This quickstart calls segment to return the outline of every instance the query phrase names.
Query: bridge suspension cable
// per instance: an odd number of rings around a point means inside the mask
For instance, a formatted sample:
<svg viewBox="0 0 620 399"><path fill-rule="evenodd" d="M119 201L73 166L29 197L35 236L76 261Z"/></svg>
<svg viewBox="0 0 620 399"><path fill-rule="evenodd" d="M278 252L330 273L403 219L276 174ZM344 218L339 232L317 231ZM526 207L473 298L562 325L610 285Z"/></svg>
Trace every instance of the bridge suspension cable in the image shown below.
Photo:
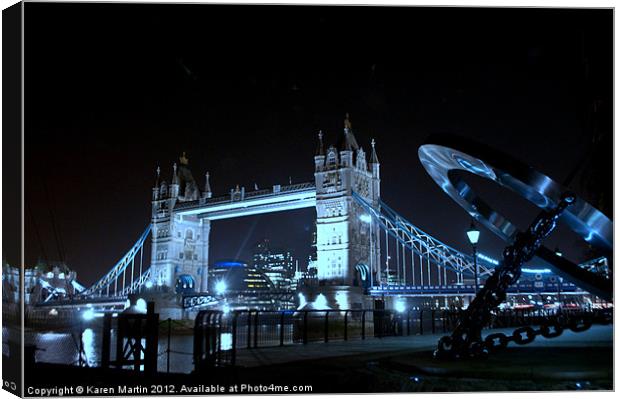
<svg viewBox="0 0 620 399"><path fill-rule="evenodd" d="M385 282L389 285L417 285L449 285L449 276L453 283L463 284L463 276L474 276L474 263L473 258L441 242L415 226L380 200L377 208L373 206L357 193L353 192L352 197L377 223L380 228L385 232ZM480 277L488 276L493 272L495 265L479 257L477 260ZM406 268L407 260L405 254L406 249L411 250L411 275L407 277ZM416 265L415 254L418 254L419 274L416 278ZM396 245L390 248L388 237L392 237L396 241ZM393 259L391 254L395 255L395 271L389 266ZM437 270L433 271L431 267L431 262L437 266ZM449 270L454 273L454 277L448 275ZM396 281L392 280L395 273Z"/></svg>
<svg viewBox="0 0 620 399"><path fill-rule="evenodd" d="M138 292L141 286L147 281L150 274L150 268L143 272L143 245L151 231L151 225L149 224L138 240L126 254L100 279L90 287L80 294L87 296L115 296L113 297L125 296L131 293ZM134 272L136 257L138 257L139 265L139 271L138 276L134 281ZM129 272L129 282L127 285L127 272ZM122 284L119 288L119 279L122 279Z"/></svg>

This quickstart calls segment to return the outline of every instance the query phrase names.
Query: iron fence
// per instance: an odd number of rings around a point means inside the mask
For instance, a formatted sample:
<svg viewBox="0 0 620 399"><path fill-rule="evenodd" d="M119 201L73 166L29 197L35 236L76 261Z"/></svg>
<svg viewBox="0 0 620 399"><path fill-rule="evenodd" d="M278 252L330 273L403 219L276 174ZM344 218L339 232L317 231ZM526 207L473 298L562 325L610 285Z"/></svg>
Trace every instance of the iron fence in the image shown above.
<svg viewBox="0 0 620 399"><path fill-rule="evenodd" d="M194 321L185 320L179 321L168 319L160 321L156 327L157 332L157 371L187 373L200 368L237 364L237 352L251 349L299 345L322 342L355 341L394 336L409 336L450 333L456 326L462 311L455 309L429 309L414 309L401 313L390 310L333 310L277 311L242 310L226 313L215 311L202 311ZM36 361L41 362L70 364L88 367L96 367L116 362L116 346L118 330L118 317L110 317L109 324L103 326L106 317L88 322L79 322L70 329L56 332L34 331L26 336L25 344L36 350ZM494 311L486 328L510 328L542 324L555 318L593 314L593 310L565 309L559 312L555 309ZM3 329L3 353L9 353L9 329ZM110 332L104 344L104 329Z"/></svg>
<svg viewBox="0 0 620 399"><path fill-rule="evenodd" d="M241 350L321 342L363 340L372 337L405 336L449 333L454 329L463 311L455 309L429 309L414 309L403 313L390 310L371 310L367 309L341 310L268 311L252 310L240 310L228 313L217 311L200 311L194 323L194 366L196 370L217 366L236 365L237 351ZM548 309L536 310L525 309L498 311L494 312L486 328L506 328L540 324L554 318L583 313L592 313L591 310L552 310Z"/></svg>

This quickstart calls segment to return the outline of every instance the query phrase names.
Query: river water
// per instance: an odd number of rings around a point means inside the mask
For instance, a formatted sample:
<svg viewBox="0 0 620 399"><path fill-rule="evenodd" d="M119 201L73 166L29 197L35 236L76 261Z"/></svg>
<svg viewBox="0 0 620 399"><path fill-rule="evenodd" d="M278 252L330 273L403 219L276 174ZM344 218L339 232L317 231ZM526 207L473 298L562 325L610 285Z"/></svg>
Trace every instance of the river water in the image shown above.
<svg viewBox="0 0 620 399"><path fill-rule="evenodd" d="M38 332L25 332L25 345L36 345L35 361L39 362L78 365L79 359L80 337L84 353L82 357L84 363L91 367L101 366L101 349L102 339L101 328L96 326L90 326L80 329ZM171 335L169 347L166 335L159 337L158 350L158 370L162 372L189 373L193 370L193 335ZM9 347L8 342L10 333L16 334L17 332L3 328L3 353L8 354ZM112 353L115 349L116 334L114 328L111 335ZM226 347L230 337L222 337L222 345ZM114 359L114 352L110 359Z"/></svg>

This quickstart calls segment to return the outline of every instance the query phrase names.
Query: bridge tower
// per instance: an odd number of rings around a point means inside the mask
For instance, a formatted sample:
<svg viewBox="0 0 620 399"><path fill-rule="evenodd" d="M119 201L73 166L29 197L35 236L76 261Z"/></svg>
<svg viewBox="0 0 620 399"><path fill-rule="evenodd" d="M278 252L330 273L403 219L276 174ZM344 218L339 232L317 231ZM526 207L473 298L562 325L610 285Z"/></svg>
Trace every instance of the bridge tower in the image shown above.
<svg viewBox="0 0 620 399"><path fill-rule="evenodd" d="M353 190L374 206L378 205L380 194L380 167L373 139L370 160L366 159L366 152L359 146L351 128L351 124L347 115L344 124L344 132L337 144L324 149L322 132L319 133L319 141L315 159L315 171L317 227L317 270L319 282L316 292L310 293L307 301L314 303L315 309L327 306L334 309L363 307L363 289L378 280L380 266L379 227L351 196Z"/></svg>
<svg viewBox="0 0 620 399"><path fill-rule="evenodd" d="M160 168L157 169L157 176L152 195L152 245L151 249L152 271L150 279L153 286L169 292L207 291L208 264L210 221L196 216L180 215L175 212L175 207L185 202L194 201L204 201L212 195L209 182L209 176L207 172L204 190L200 190L188 166L188 160L184 153L179 159L179 167L175 162L170 184L160 178Z"/></svg>

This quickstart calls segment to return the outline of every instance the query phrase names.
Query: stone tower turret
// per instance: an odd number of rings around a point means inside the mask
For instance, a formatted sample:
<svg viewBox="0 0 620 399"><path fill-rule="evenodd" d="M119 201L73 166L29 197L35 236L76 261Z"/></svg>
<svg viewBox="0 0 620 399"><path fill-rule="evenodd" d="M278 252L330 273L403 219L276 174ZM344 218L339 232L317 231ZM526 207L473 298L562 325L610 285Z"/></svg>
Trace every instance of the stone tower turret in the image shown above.
<svg viewBox="0 0 620 399"><path fill-rule="evenodd" d="M175 213L175 208L186 201L199 201L199 190L189 169L187 157L184 152L180 159L180 168L174 162L171 183L168 189L165 182L161 183L157 197L154 188L152 220L151 279L152 285L158 289L180 293L191 291L206 291L208 271L208 239L210 231L210 221L194 215L184 216Z"/></svg>
<svg viewBox="0 0 620 399"><path fill-rule="evenodd" d="M315 174L317 225L317 274L329 308L348 308L352 306L362 306L362 294L369 281L363 281L359 269L363 267L374 276L379 269L379 227L374 224L351 195L355 192L373 205L377 205L379 200L379 180L375 177L372 155L370 165L366 160L366 153L357 143L347 114L344 124L344 131L337 148L333 146L329 146L325 155L315 154ZM322 146L322 136L318 145Z"/></svg>

